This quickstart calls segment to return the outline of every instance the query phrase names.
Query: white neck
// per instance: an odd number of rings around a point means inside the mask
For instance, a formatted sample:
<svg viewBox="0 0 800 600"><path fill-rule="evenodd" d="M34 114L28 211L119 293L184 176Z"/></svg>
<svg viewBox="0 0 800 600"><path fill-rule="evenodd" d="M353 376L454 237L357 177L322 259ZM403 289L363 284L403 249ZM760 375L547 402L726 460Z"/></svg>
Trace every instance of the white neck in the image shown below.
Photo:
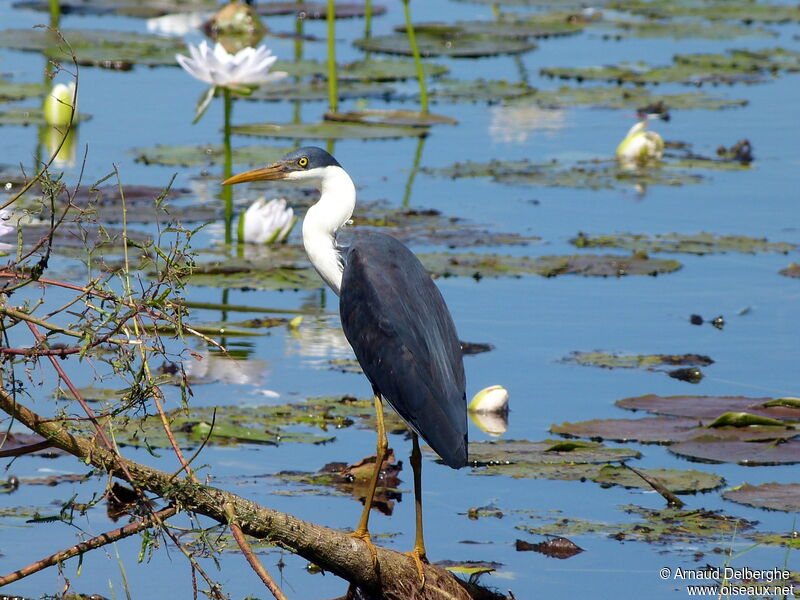
<svg viewBox="0 0 800 600"><path fill-rule="evenodd" d="M336 243L336 233L351 217L355 207L356 191L352 180L343 168L335 166L321 168L317 183L321 196L317 203L309 208L303 222L303 241L306 252L312 264L321 277L338 296L340 292L343 272L342 258Z"/></svg>

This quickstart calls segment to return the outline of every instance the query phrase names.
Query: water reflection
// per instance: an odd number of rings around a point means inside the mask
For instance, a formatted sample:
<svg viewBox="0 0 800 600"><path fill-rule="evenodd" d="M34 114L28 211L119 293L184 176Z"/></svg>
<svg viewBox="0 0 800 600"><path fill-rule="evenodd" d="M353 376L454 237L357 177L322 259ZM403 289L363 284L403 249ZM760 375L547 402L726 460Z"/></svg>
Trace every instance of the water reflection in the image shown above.
<svg viewBox="0 0 800 600"><path fill-rule="evenodd" d="M78 138L77 130L77 126L68 128L66 136L64 136L64 128L55 126L42 126L40 129L40 140L48 155L53 156L53 165L57 168L74 167L76 163L76 150Z"/></svg>
<svg viewBox="0 0 800 600"><path fill-rule="evenodd" d="M229 350L227 354L208 348L204 348L184 362L184 366L188 376L192 379L208 379L227 384L259 384L269 370L267 361L260 359L248 358L251 349Z"/></svg>
<svg viewBox="0 0 800 600"><path fill-rule="evenodd" d="M566 125L566 111L559 109L549 109L541 108L535 105L518 106L512 105L498 105L490 108L489 134L493 141L514 144L521 144L527 141L533 131L542 131L548 136L552 136Z"/></svg>
<svg viewBox="0 0 800 600"><path fill-rule="evenodd" d="M286 356L298 355L303 357L352 358L352 350L342 330L338 319L334 317L322 317L311 319L305 319L300 327L290 330L291 336L287 338Z"/></svg>
<svg viewBox="0 0 800 600"><path fill-rule="evenodd" d="M507 431L508 425L508 411L499 413L488 413L468 412L473 423L482 431L494 437L499 437Z"/></svg>

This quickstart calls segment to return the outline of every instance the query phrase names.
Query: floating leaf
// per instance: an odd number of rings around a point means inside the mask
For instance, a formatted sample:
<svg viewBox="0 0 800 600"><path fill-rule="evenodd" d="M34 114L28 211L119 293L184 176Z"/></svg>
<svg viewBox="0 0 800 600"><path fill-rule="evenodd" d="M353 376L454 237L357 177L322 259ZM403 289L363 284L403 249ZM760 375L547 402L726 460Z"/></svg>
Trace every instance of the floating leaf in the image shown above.
<svg viewBox="0 0 800 600"><path fill-rule="evenodd" d="M46 93L47 89L42 83L14 82L0 79L0 100L13 100L13 101L42 96Z"/></svg>
<svg viewBox="0 0 800 600"><path fill-rule="evenodd" d="M655 370L667 366L683 365L698 366L707 366L715 363L710 357L696 354L670 355L657 354L651 355L628 355L609 353L596 351L592 352L585 352L575 351L563 359L564 362L570 362L585 366L594 366L608 369L621 368L641 368L649 370Z"/></svg>
<svg viewBox="0 0 800 600"><path fill-rule="evenodd" d="M135 161L143 163L147 165L154 164L165 166L186 166L220 164L224 161L224 147L220 145L176 146L158 145L151 148L138 148L131 151L135 156ZM268 164L277 160L290 150L289 148L281 148L259 145L235 147L232 152L233 164L253 165L258 164Z"/></svg>
<svg viewBox="0 0 800 600"><path fill-rule="evenodd" d="M514 38L544 38L557 37L579 33L584 29L585 25L581 20L565 12L541 13L530 19L515 18L510 14L502 15L498 20L486 21L457 21L453 23L433 22L422 22L414 24L414 29L417 36L445 37L449 39L454 37L466 35L484 35ZM394 30L405 35L406 29L405 25L397 25Z"/></svg>
<svg viewBox="0 0 800 600"><path fill-rule="evenodd" d="M567 445L555 440L546 440L539 442L533 442L521 440L495 440L491 441L471 443L469 447L469 459L475 475L504 475L516 478L541 478L565 480L578 480L590 478L598 472L603 464L622 461L641 456L637 451L621 448L607 448L600 444L583 442Z"/></svg>
<svg viewBox="0 0 800 600"><path fill-rule="evenodd" d="M562 537L556 537L549 539L542 543L534 544L517 539L515 543L515 547L516 551L535 551L557 559L565 559L585 551L569 539Z"/></svg>
<svg viewBox="0 0 800 600"><path fill-rule="evenodd" d="M722 439L712 436L704 436L691 440L669 446L669 450L677 455L702 462L723 463L729 462L749 466L792 464L800 462L800 439L790 439L786 441L749 442L736 439ZM793 437L797 432L788 432L788 437Z"/></svg>
<svg viewBox="0 0 800 600"><path fill-rule="evenodd" d="M607 39L642 38L702 39L732 39L746 37L777 37L776 32L760 27L734 25L723 23L705 23L699 20L635 21L623 21L608 21L604 23L614 28L613 32L602 35Z"/></svg>
<svg viewBox="0 0 800 600"><path fill-rule="evenodd" d="M567 422L550 427L550 432L561 435L610 441L667 444L694 439L702 435L710 435L721 438L736 438L744 441L777 439L787 437L787 425L756 425L744 427L723 427L708 429L710 419L662 417L650 417L637 419L598 419L573 423Z"/></svg>
<svg viewBox="0 0 800 600"><path fill-rule="evenodd" d="M424 57L435 56L447 56L457 58L474 58L507 54L520 54L538 47L535 43L527 40L480 34L471 34L460 32L454 32L453 34L435 35L428 33L418 33L416 39L420 54ZM364 39L354 40L354 44L363 51L411 56L412 52L408 36L400 34L391 34Z"/></svg>
<svg viewBox="0 0 800 600"><path fill-rule="evenodd" d="M742 99L730 99L705 93L701 91L678 94L656 93L644 87L612 86L586 86L574 87L562 86L555 90L538 90L530 100L541 106L547 107L586 106L620 109L635 109L661 103L670 110L699 109L717 110L745 106L749 101Z"/></svg>
<svg viewBox="0 0 800 600"><path fill-rule="evenodd" d="M670 492L678 494L690 494L709 491L721 487L724 483L724 479L716 475L695 470L686 470L658 468L654 469L640 469L644 474L657 480ZM653 489L647 482L631 470L622 466L606 465L591 479L596 483L605 486L617 485L628 488Z"/></svg>
<svg viewBox="0 0 800 600"><path fill-rule="evenodd" d="M478 279L485 277L518 277L525 274L536 274L547 277L571 274L587 276L618 277L629 275L656 275L676 271L681 265L677 262L633 256L599 255L546 256L534 257L471 253L425 253L417 256L431 274L447 277L452 276L468 276Z"/></svg>
<svg viewBox="0 0 800 600"><path fill-rule="evenodd" d="M505 100L525 97L534 93L535 89L523 82L510 82L503 80L487 80L479 78L471 80L460 80L444 78L432 83L428 89L429 99L434 102L485 102L492 104ZM419 96L418 92L400 96L399 99L406 100L418 100Z"/></svg>
<svg viewBox="0 0 800 600"><path fill-rule="evenodd" d="M712 20L739 21L746 23L757 22L781 23L789 21L800 22L800 7L790 4L778 4L763 2L753 2L749 0L704 0L696 2L675 2L671 0L626 0L622 2L613 2L608 7L641 15L651 19L660 19L674 17L694 17Z"/></svg>
<svg viewBox="0 0 800 600"><path fill-rule="evenodd" d="M726 55L705 53L674 55L672 65L653 67L642 63L580 67L547 67L539 70L543 76L562 79L605 81L619 83L655 84L662 83L681 83L699 85L706 83L757 83L781 71L797 71L800 67L800 52L778 48L755 51L744 49L729 50Z"/></svg>
<svg viewBox="0 0 800 600"><path fill-rule="evenodd" d="M417 78L416 66L413 61L404 59L370 58L336 67L338 81L397 81ZM427 61L422 65L425 79L436 78L449 72L449 68L444 65L435 64Z"/></svg>
<svg viewBox="0 0 800 600"><path fill-rule="evenodd" d="M231 127L231 131L236 134L288 139L389 139L405 137L418 137L427 135L427 129L407 126L366 125L362 124L324 121L317 123L281 123L245 124Z"/></svg>
<svg viewBox="0 0 800 600"><path fill-rule="evenodd" d="M185 50L185 44L177 39L120 31L64 29L60 32L69 43L79 64L126 71L136 64L150 66L177 65L174 55ZM53 31L45 29L8 29L0 32L0 47L27 51L44 52L48 57L67 62L72 58L61 40Z"/></svg>
<svg viewBox="0 0 800 600"><path fill-rule="evenodd" d="M625 233L606 235L597 235L580 232L570 242L580 248L617 247L632 251L651 253L665 252L695 254L700 255L733 251L753 254L757 252L774 252L787 253L797 249L797 245L780 242L770 242L765 238L757 238L733 235L719 235L710 233L688 234L671 233L654 235Z"/></svg>
<svg viewBox="0 0 800 600"><path fill-rule="evenodd" d="M5 110L0 110L0 126L25 126L34 125L38 126L47 125L43 115L41 107L11 107ZM81 113L77 116L79 121L89 120L91 116L85 113Z"/></svg>
<svg viewBox="0 0 800 600"><path fill-rule="evenodd" d="M789 277L796 278L800 278L800 264L796 263L792 263L787 267L779 271L780 274Z"/></svg>
<svg viewBox="0 0 800 600"><path fill-rule="evenodd" d="M473 577L486 573L493 572L504 566L501 563L485 561L460 561L444 560L438 561L434 564L449 571L466 575Z"/></svg>
<svg viewBox="0 0 800 600"><path fill-rule="evenodd" d="M408 110L365 109L340 113L334 113L328 112L324 114L324 118L330 121L379 125L392 125L422 127L442 124L453 125L457 124L456 120L447 116Z"/></svg>
<svg viewBox="0 0 800 600"><path fill-rule="evenodd" d="M262 86L258 88L248 95L241 98L242 100L265 101L329 101L329 91L327 82L323 80L314 80L306 82L283 81ZM344 100L364 98L387 98L395 91L391 87L375 82L364 81L366 82L342 82L337 85L337 96L339 100Z"/></svg>
<svg viewBox="0 0 800 600"><path fill-rule="evenodd" d="M565 535L598 534L621 541L635 541L676 546L682 548L701 544L724 544L728 548L734 535L738 538L750 536L755 523L742 519L731 517L719 512L693 508L689 509L666 508L658 510L628 505L620 508L626 513L624 523L595 522L563 516L533 517L544 523L531 526L518 526L518 528L537 535Z"/></svg>
<svg viewBox="0 0 800 600"><path fill-rule="evenodd" d="M702 396L660 396L649 394L646 395L618 400L615 404L620 407L631 410L644 410L654 414L705 419L713 419L726 412L738 412L745 411L749 413L777 419L783 419L800 420L800 408L782 405L767 405L773 400L769 398Z"/></svg>
<svg viewBox="0 0 800 600"><path fill-rule="evenodd" d="M800 512L800 483L766 483L757 485L745 484L726 490L721 496L727 500L754 507L790 512Z"/></svg>
<svg viewBox="0 0 800 600"><path fill-rule="evenodd" d="M129 389L118 389L100 388L93 386L89 386L76 389L83 399L89 402L117 401L123 399L129 391ZM72 401L74 397L70 391L62 388L58 388L53 392L53 396L57 399L64 399Z"/></svg>
<svg viewBox="0 0 800 600"><path fill-rule="evenodd" d="M483 163L469 161L435 169L422 169L429 174L451 178L490 177L498 183L518 185L538 185L550 187L564 187L588 189L609 189L622 187L662 185L679 186L701 182L704 178L698 174L663 168L658 166L643 168L632 171L621 168L617 161L603 160L580 161L571 165L565 165L555 161L544 163L535 163L523 158L523 160L493 160Z"/></svg>
<svg viewBox="0 0 800 600"><path fill-rule="evenodd" d="M247 289L293 290L318 288L324 285L314 269L308 265L300 248L283 245L279 247L273 247L268 255L252 259L235 257L223 261L203 263L196 266L187 279L187 283L198 286L204 286Z"/></svg>
<svg viewBox="0 0 800 600"><path fill-rule="evenodd" d="M116 15L141 18L152 18L174 13L177 7L161 0L144 0L140 1L128 0L59 0L61 15ZM285 1L281 2L262 2L252 7L259 15L272 16L296 14L301 19L324 19L327 14L327 4L320 2L302 2ZM346 3L338 3L335 8L337 18L351 18L364 16L365 10L364 4ZM193 0L180 6L182 10L202 13L214 11L220 7L212 0ZM13 3L13 7L46 12L50 10L50 4L45 0L24 0ZM382 14L387 10L384 6L372 5L373 16Z"/></svg>

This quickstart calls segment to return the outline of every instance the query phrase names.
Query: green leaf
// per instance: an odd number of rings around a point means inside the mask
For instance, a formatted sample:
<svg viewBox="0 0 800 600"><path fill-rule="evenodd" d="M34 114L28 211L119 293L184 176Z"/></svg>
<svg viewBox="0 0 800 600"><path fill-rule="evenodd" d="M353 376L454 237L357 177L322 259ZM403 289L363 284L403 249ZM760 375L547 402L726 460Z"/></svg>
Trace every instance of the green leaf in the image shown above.
<svg viewBox="0 0 800 600"><path fill-rule="evenodd" d="M212 84L200 97L196 106L194 120L193 118L192 124L196 124L202 117L208 109L218 87Z"/></svg>

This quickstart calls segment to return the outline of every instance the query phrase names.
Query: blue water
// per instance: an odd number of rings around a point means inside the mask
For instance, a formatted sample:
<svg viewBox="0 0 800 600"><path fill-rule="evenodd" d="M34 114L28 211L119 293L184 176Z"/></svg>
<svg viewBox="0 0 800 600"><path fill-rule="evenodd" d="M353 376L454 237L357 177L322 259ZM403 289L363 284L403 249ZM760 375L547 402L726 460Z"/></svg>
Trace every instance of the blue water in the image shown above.
<svg viewBox="0 0 800 600"><path fill-rule="evenodd" d="M799 396L800 291L797 282L776 273L799 257L791 254L676 256L684 268L662 277L595 278L439 279L462 339L495 345L494 352L466 358L469 397L487 385L504 384L512 397L507 439L545 439L550 425L565 421L632 416L613 406L614 400L648 393L769 396ZM586 190L498 185L487 180L451 180L418 174L410 204L464 218L480 228L542 237L542 243L496 250L533 256L574 252L568 240L579 231L595 232L740 234L799 244L800 122L796 117L800 76L787 74L761 85L712 88L714 93L750 101L747 107L723 111L673 111L671 122L654 125L666 139L688 141L704 155L748 137L757 160L747 172L709 172L708 181L694 186L652 188L642 197L633 190ZM657 494L578 482L479 477L435 464L429 454L425 463L426 540L430 559L493 560L504 566L481 581L518 597L671 598L686 595L683 583L658 579L659 567L721 565L724 557L713 553L694 563L695 547L622 542L595 535L572 536L586 552L565 561L514 551L514 540L542 541L514 528L531 522L530 512L612 522L632 519L618 508L631 503L658 509L664 502ZM177 172L176 187L193 187L202 169L146 166L134 162L131 149L159 144L221 143L222 104L217 99L199 125L191 126L195 102L204 87L176 68L136 68L127 74L84 67L80 73L80 110L94 117L79 127L80 154L88 147L84 181L93 182L118 166L123 183L162 186ZM539 160L609 157L634 120L631 112L577 108L530 113L509 131L496 133L504 108L479 104L436 104L433 110L459 119L459 126L437 128L424 143L422 167L443 167L456 161L523 158ZM370 395L365 377L319 368L329 357L348 357L336 316L336 298L329 292L248 292L230 290L229 303L280 308L325 304L320 322L307 317L302 328L317 345L302 344L280 327L268 336L243 339L260 362L261 376L248 384L213 383L195 386L193 402L203 406L237 402L252 405L333 394ZM289 469L315 470L331 460L354 462L374 451L374 432L349 428L328 446L207 448L201 456L211 481L270 507L337 528L354 527L362 507L350 498L302 493L282 496L280 485L258 476ZM781 25L778 39L605 41L595 33L541 41L539 49L521 57L532 86L548 89L560 84L537 76L542 66L584 66L640 59L663 65L675 54L778 46L799 50L799 26ZM418 142L409 139L380 142L340 141L334 153L358 183L360 199L400 202ZM588 369L559 362L571 351L595 349L625 353L699 353L716 360L696 387L649 371ZM65 565L61 577L52 568L10 586L7 592L32 597L58 591L66 578L78 592L124 597L122 576L112 546ZM176 549L161 548L150 561L137 565L138 537L118 543L132 597L191 597L190 567ZM0 573L6 573L77 542L78 529L59 524L32 526L13 519L4 521L0 543ZM798 481L797 466L751 468L687 463L658 446L637 446L643 456L636 466L697 468L723 475L728 484ZM307 575L304 560L274 550L261 556L271 573L280 557L286 564L281 578L291 599L335 597L347 587L331 575ZM727 502L717 492L685 498L688 507L717 510L760 522L759 530L785 533L796 529L796 515L762 511ZM208 559L202 564L233 598L269 596L237 552L222 554L219 571ZM401 534L380 542L404 551L413 545L413 516L410 473L402 472L405 495L390 518L374 513L372 532ZM88 485L28 486L0 499L0 506L49 505L102 490L104 480ZM0 163L32 166L37 130L5 126L0 137ZM415 20L492 18L487 6L434 0L413 4ZM519 79L514 59L503 57L475 61L437 60L451 67L453 76ZM40 55L0 50L0 71L19 81L40 81L44 62ZM750 549L733 564L753 568L800 567L796 551L764 546ZM292 104L239 102L234 109L235 123L291 120ZM83 470L70 459L17 458L7 471L21 477ZM146 31L143 20L65 16L61 26ZM56 382L44 364L30 378L36 409L46 414L54 410L49 395ZM349 19L337 25L337 57L345 62L361 56L348 42L361 34L363 22ZM0 0L2 27L28 27L46 20L46 14L13 9L9 0ZM114 528L100 507L75 521L90 536ZM389 1L387 14L374 20L374 33L387 33L402 20L402 4ZM169 452L157 457L128 449L126 455L172 472L177 466ZM503 510L506 518L471 521L464 514L471 507L491 504ZM727 318L724 330L689 325L692 313ZM272 37L265 40L280 58L292 56L293 42ZM94 371L68 362L78 385L91 384ZM301 111L304 121L316 121L327 106L308 102ZM218 302L222 292L192 287L190 298ZM389 441L400 459L406 460L411 444L394 435ZM306 43L306 58L324 58L324 43ZM293 30L291 17L269 20L274 31ZM324 23L310 22L305 32L325 38ZM56 307L69 296L49 290L46 301ZM196 311L196 321L220 319L218 312ZM718 545L743 549L750 544L737 538ZM217 194L218 167L214 167L208 193ZM252 199L244 188L235 190L239 205ZM196 243L207 245L219 234L202 234ZM169 406L176 406L178 392L167 388ZM483 441L489 436L472 427L470 438ZM253 138L235 138L235 144L263 143ZM77 166L64 173L69 182L77 177ZM664 91L686 91L683 86L663 86Z"/></svg>

